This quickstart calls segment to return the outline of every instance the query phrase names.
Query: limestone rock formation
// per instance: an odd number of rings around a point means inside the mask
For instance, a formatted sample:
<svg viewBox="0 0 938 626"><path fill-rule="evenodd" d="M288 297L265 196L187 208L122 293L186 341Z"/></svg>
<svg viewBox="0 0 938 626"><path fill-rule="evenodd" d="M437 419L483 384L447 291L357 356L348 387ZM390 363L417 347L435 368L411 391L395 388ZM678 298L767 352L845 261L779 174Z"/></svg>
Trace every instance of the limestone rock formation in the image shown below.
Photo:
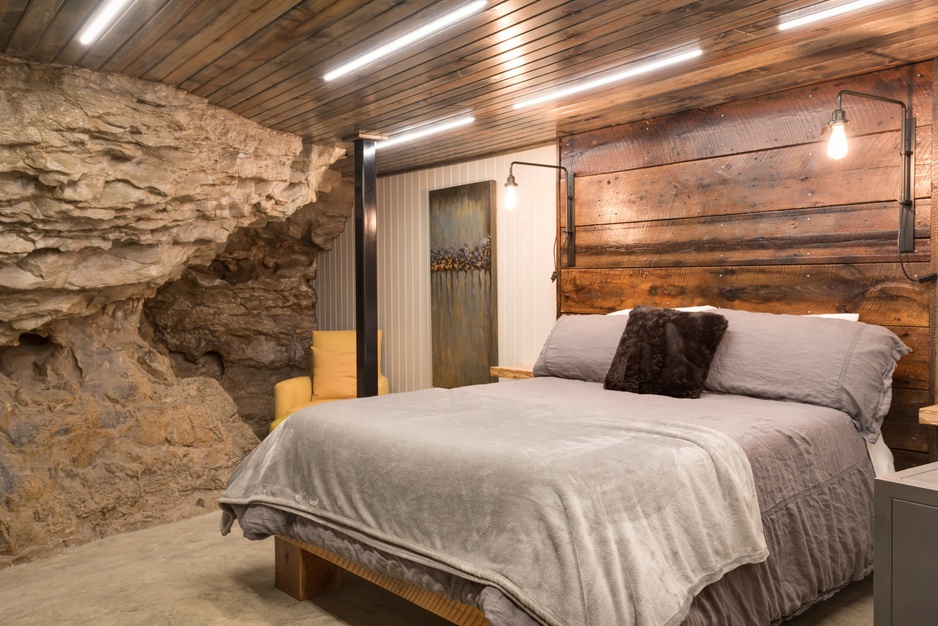
<svg viewBox="0 0 938 626"><path fill-rule="evenodd" d="M191 266L209 267L232 233L282 221L314 200L331 163L342 155L342 147L304 146L298 137L267 129L189 94L160 84L73 68L24 62L0 56L0 299L0 568L104 535L176 519L213 507L231 469L258 440L239 416L233 400L216 381L205 377L177 378L167 357L141 338L142 301ZM235 305L247 311L262 304L241 293ZM278 267L289 266L294 257L285 249L278 257ZM311 299L306 285L299 299ZM265 349L248 341L244 349Z"/></svg>
<svg viewBox="0 0 938 626"><path fill-rule="evenodd" d="M316 276L319 252L330 249L354 209L353 186L350 181L333 181L338 186L320 195L316 203L303 207L284 222L271 222L263 227L245 227L234 232L223 252L210 265L187 268L180 279L166 284L143 307L152 330L153 343L170 353L177 376L209 376L217 379L234 398L241 418L248 422L260 438L266 434L273 417L273 386L280 380L310 372L310 331L318 327L315 311L317 296L310 283Z"/></svg>
<svg viewBox="0 0 938 626"><path fill-rule="evenodd" d="M21 561L53 554L65 546L74 545L113 533L178 519L213 509L230 471L258 441L237 414L235 404L214 379L202 378L176 379L168 359L142 340L137 331L141 310L140 299L105 306L88 318L67 318L45 325L42 334L26 334L18 346L0 347L0 569Z"/></svg>
<svg viewBox="0 0 938 626"><path fill-rule="evenodd" d="M87 315L112 302L153 294L162 283L179 277L186 265L210 263L236 228L287 217L316 198L316 189L329 166L344 153L341 147L304 146L298 137L265 128L182 91L160 84L73 68L35 64L0 56L0 231L0 345L12 343L20 333L38 328L53 319Z"/></svg>

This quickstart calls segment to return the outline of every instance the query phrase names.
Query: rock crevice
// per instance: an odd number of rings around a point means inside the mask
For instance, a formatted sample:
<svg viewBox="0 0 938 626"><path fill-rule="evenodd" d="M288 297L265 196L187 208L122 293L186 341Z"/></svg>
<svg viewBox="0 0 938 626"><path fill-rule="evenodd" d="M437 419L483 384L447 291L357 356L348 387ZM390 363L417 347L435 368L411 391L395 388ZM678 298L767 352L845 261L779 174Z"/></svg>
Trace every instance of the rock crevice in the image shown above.
<svg viewBox="0 0 938 626"><path fill-rule="evenodd" d="M217 379L236 401L239 413L260 438L266 434L273 417L273 386L281 380L310 372L310 331L319 327L316 315L317 296L311 285L316 276L319 253L330 248L354 209L353 188L350 182L335 180L336 187L320 195L317 203L305 206L283 222L272 222L263 227L245 227L234 232L225 249L207 266L188 267L179 279L162 286L154 297L146 301L144 310L149 329L144 334L169 355L178 376L209 376Z"/></svg>

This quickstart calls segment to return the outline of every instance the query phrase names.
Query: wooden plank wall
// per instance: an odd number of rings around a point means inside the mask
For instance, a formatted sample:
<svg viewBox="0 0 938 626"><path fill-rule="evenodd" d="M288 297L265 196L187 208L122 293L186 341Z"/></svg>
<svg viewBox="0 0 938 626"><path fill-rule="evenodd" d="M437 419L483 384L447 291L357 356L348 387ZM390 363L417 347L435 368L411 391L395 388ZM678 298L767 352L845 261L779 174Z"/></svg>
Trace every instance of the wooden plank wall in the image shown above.
<svg viewBox="0 0 938 626"><path fill-rule="evenodd" d="M917 422L918 408L932 403L935 367L932 313L933 286L910 281L901 274L896 249L900 160L899 106L844 95L843 105L849 120L850 154L839 162L826 157L826 128L839 90L848 89L911 102L918 125L915 150L916 252L905 257L911 274L928 273L934 241L932 212L938 205L932 181L937 175L932 120L938 105L935 63L931 61L567 137L560 141L561 163L576 175L576 268L562 267L558 295L560 313L602 313L639 304L670 307L702 304L780 313L857 312L863 321L891 328L915 351L901 361L894 379L894 401L883 431L901 466L925 461L929 434ZM562 202L558 221L564 226Z"/></svg>

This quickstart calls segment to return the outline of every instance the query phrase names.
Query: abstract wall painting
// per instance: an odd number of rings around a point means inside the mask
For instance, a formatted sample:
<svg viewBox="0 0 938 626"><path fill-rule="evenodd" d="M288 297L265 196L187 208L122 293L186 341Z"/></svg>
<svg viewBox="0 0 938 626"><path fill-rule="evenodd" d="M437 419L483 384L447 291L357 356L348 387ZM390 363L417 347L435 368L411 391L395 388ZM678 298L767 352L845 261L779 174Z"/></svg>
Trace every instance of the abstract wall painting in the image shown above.
<svg viewBox="0 0 938 626"><path fill-rule="evenodd" d="M432 349L432 381L434 387L450 388L494 381L489 372L490 366L498 364L495 244L495 228L496 184L494 180L429 191Z"/></svg>

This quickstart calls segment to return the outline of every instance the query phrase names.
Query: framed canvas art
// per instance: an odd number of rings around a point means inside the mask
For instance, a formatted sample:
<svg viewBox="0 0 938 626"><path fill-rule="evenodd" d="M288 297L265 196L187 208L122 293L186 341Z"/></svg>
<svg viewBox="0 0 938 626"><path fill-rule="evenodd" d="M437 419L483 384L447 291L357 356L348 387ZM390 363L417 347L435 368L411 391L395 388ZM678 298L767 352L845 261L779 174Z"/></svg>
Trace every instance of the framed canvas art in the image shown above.
<svg viewBox="0 0 938 626"><path fill-rule="evenodd" d="M495 229L496 181L486 181L429 191L432 349L432 386L448 388L495 381L488 369L498 363L495 253Z"/></svg>

